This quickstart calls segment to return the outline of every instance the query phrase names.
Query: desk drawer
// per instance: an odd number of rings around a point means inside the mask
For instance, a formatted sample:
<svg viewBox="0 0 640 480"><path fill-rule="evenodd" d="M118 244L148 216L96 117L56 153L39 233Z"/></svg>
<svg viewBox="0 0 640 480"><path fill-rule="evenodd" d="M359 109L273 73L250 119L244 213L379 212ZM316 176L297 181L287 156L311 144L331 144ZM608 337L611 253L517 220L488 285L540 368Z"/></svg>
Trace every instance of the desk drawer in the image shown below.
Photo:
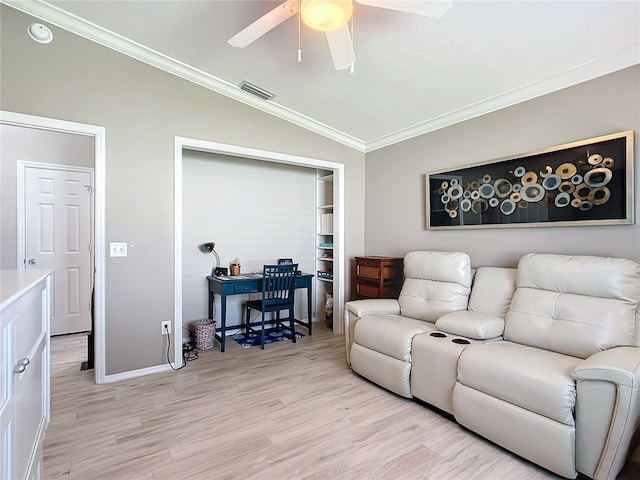
<svg viewBox="0 0 640 480"><path fill-rule="evenodd" d="M254 287L256 286L249 283L239 283L233 285L233 294L237 294L255 292L260 290Z"/></svg>

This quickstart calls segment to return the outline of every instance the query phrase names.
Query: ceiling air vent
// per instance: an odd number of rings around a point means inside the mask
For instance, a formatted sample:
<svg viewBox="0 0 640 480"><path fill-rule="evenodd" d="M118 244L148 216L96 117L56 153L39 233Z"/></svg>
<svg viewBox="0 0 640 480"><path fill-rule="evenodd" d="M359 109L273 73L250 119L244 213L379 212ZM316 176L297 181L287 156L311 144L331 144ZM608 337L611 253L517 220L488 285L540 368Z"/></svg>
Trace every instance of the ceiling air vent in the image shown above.
<svg viewBox="0 0 640 480"><path fill-rule="evenodd" d="M245 80L243 80L240 85L240 89L245 91L264 100L271 100L276 95L251 83Z"/></svg>

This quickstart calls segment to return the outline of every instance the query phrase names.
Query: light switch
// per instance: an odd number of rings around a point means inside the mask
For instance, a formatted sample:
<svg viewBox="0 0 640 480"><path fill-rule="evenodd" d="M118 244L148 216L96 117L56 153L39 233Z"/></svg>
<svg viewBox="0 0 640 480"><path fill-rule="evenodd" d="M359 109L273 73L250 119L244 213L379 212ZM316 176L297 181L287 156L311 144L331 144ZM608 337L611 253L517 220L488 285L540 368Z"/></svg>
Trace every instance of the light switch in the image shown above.
<svg viewBox="0 0 640 480"><path fill-rule="evenodd" d="M110 257L126 257L127 255L127 244L126 242L122 243L112 243L114 242L110 243Z"/></svg>

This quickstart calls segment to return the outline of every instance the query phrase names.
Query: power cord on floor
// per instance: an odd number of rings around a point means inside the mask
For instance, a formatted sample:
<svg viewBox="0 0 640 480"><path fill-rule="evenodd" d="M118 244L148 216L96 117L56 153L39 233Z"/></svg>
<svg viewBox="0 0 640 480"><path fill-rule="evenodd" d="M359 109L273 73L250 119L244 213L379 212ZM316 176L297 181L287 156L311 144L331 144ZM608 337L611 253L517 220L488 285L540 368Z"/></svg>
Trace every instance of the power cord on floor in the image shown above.
<svg viewBox="0 0 640 480"><path fill-rule="evenodd" d="M195 360L199 358L199 353L195 345L195 342L190 340L188 343L183 343L182 349L183 357L186 362ZM190 331L187 327L183 326L183 330L185 330L189 335Z"/></svg>
<svg viewBox="0 0 640 480"><path fill-rule="evenodd" d="M183 363L180 367L176 368L173 366L170 360L171 337L166 326L165 325L165 329L168 342L166 357L167 358L167 362L172 369L172 370L176 371L180 370L186 366L187 362L195 360L199 357L197 350L191 350L183 348L182 351Z"/></svg>
<svg viewBox="0 0 640 480"><path fill-rule="evenodd" d="M185 344L184 346L183 344L183 357L186 362L195 360L199 358L199 353L197 349L193 346L189 344Z"/></svg>

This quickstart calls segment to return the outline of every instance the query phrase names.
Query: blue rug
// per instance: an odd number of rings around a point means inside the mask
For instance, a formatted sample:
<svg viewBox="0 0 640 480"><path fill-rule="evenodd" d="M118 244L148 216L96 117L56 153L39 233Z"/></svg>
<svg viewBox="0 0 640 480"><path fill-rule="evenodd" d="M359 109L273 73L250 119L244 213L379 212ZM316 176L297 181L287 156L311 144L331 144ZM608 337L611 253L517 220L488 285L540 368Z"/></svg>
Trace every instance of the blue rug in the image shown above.
<svg viewBox="0 0 640 480"><path fill-rule="evenodd" d="M265 345L272 343L283 341L291 341L291 330L282 327L279 332L276 327L265 329ZM250 332L248 338L243 331L242 333L233 334L231 337L234 340L244 348L248 348L261 345L261 337L260 333ZM296 339L303 337L303 334L296 332Z"/></svg>

